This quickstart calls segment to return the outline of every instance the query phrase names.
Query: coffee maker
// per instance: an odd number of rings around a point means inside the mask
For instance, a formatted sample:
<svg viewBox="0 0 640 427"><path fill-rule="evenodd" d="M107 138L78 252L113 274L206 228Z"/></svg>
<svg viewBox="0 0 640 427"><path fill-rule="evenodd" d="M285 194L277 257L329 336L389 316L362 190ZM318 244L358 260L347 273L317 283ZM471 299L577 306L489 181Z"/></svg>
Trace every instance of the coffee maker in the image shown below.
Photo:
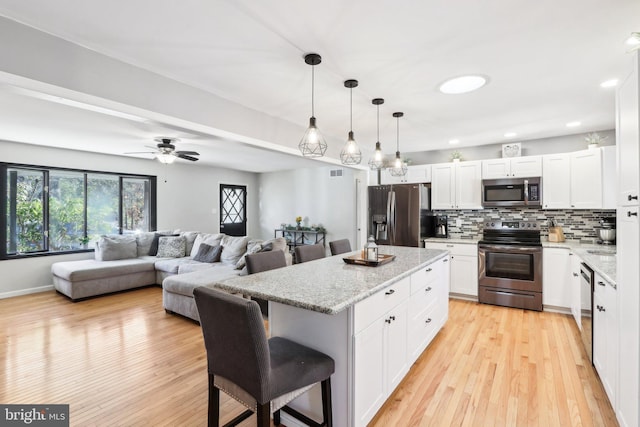
<svg viewBox="0 0 640 427"><path fill-rule="evenodd" d="M434 236L438 238L448 238L448 217L445 215L437 215L435 218L435 231Z"/></svg>

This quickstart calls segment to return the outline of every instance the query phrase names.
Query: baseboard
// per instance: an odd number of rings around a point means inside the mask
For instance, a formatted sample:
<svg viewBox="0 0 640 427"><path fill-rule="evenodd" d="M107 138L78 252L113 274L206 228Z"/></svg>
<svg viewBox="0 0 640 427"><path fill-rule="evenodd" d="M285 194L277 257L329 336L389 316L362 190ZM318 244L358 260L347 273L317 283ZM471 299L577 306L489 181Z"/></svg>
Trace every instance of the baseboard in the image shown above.
<svg viewBox="0 0 640 427"><path fill-rule="evenodd" d="M308 426L295 418L294 418L288 414L283 411L280 412L281 416L281 424L283 424L288 427L308 427Z"/></svg>
<svg viewBox="0 0 640 427"><path fill-rule="evenodd" d="M53 284L48 286L44 286L35 288L24 289L15 291L0 293L0 299L10 298L13 297L31 294L49 291L54 289Z"/></svg>
<svg viewBox="0 0 640 427"><path fill-rule="evenodd" d="M470 301L474 302L478 302L478 297L476 296L469 295L456 293L450 292L449 294L449 298Z"/></svg>

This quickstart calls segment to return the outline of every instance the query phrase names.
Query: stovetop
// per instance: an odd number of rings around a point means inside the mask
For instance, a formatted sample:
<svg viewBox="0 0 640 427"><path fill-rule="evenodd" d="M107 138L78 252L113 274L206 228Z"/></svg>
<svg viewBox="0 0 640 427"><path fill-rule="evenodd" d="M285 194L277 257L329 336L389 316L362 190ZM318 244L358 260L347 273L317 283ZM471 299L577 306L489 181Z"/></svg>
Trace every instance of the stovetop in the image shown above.
<svg viewBox="0 0 640 427"><path fill-rule="evenodd" d="M529 246L541 246L540 232L540 228L537 222L533 221L499 221L493 220L484 222L483 231L483 237L478 244L489 245L506 245Z"/></svg>

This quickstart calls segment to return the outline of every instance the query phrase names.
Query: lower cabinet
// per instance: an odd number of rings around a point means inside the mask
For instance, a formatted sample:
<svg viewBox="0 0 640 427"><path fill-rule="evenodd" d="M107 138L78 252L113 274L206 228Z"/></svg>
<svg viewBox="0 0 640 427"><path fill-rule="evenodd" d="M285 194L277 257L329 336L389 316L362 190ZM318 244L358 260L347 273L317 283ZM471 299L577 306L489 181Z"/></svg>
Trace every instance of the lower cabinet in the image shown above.
<svg viewBox="0 0 640 427"><path fill-rule="evenodd" d="M446 292L448 287L449 259L441 259L354 306L354 417L356 426L366 426L407 373L409 369L435 336L448 317L448 296Z"/></svg>
<svg viewBox="0 0 640 427"><path fill-rule="evenodd" d="M427 241L424 246L429 249L436 249L447 250L451 252L450 293L463 296L478 297L478 263L477 244L453 243L444 243Z"/></svg>
<svg viewBox="0 0 640 427"><path fill-rule="evenodd" d="M617 287L603 280L601 276L596 273L595 278L593 308L593 362L613 408L617 406L617 397L616 392L618 380L618 353L619 349L618 328L618 318Z"/></svg>
<svg viewBox="0 0 640 427"><path fill-rule="evenodd" d="M543 305L570 310L573 303L572 292L572 268L570 252L567 248L552 248L544 247L543 252Z"/></svg>

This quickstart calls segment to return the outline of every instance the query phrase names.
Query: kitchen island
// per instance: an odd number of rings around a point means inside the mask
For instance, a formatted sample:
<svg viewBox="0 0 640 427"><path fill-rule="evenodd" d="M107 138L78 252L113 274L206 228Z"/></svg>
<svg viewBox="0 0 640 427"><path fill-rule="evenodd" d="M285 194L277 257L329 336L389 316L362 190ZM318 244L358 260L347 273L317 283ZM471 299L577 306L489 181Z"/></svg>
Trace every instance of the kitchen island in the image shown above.
<svg viewBox="0 0 640 427"><path fill-rule="evenodd" d="M334 358L336 370L332 378L332 401L334 426L364 426L369 422L406 374L413 363L445 323L448 315L449 269L449 255L447 251L404 247L380 246L380 254L396 255L396 259L390 263L376 267L345 264L342 257L358 253L339 255L275 270L226 280L215 285L219 289L269 300L269 325L272 336L283 336L324 352ZM291 406L317 420L322 419L319 387L315 387L292 402ZM301 425L283 413L282 422L289 426Z"/></svg>

